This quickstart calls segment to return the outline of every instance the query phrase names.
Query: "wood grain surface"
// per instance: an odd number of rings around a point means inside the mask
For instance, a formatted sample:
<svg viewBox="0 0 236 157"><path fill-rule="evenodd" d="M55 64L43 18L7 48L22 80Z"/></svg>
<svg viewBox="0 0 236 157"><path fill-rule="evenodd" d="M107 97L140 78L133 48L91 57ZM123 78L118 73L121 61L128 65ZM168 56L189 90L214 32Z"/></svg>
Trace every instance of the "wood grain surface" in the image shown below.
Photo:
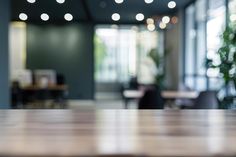
<svg viewBox="0 0 236 157"><path fill-rule="evenodd" d="M149 111L127 110L34 110L2 110L0 113L0 157L62 157L107 156L152 156L163 157L180 156L187 157L226 156L236 156L236 112L232 111L206 111L202 110L182 111Z"/></svg>

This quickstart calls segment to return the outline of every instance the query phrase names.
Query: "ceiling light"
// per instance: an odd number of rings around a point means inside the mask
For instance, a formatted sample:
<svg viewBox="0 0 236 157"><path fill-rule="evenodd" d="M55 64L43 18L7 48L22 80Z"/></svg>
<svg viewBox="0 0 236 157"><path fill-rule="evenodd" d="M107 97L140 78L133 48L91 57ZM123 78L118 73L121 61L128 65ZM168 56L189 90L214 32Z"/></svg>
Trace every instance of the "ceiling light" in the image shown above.
<svg viewBox="0 0 236 157"><path fill-rule="evenodd" d="M162 22L166 24L168 24L170 21L170 17L169 16L165 16L162 18Z"/></svg>
<svg viewBox="0 0 236 157"><path fill-rule="evenodd" d="M154 24L154 19L150 18L149 18L146 20L147 24Z"/></svg>
<svg viewBox="0 0 236 157"><path fill-rule="evenodd" d="M64 0L56 0L58 4L59 3L62 4L66 1Z"/></svg>
<svg viewBox="0 0 236 157"><path fill-rule="evenodd" d="M115 0L115 3L120 4L124 2L124 0Z"/></svg>
<svg viewBox="0 0 236 157"><path fill-rule="evenodd" d="M154 31L155 29L155 25L153 24L149 24L148 23L147 28L149 31Z"/></svg>
<svg viewBox="0 0 236 157"><path fill-rule="evenodd" d="M43 21L48 21L49 19L49 15L45 13L42 13L44 14L40 14L42 15L40 16Z"/></svg>
<svg viewBox="0 0 236 157"><path fill-rule="evenodd" d="M144 16L142 13L138 13L136 16L136 20L139 21L143 21L145 17Z"/></svg>
<svg viewBox="0 0 236 157"><path fill-rule="evenodd" d="M73 19L73 15L69 13L66 13L64 16L65 20L68 21L72 21Z"/></svg>
<svg viewBox="0 0 236 157"><path fill-rule="evenodd" d="M162 21L159 25L159 27L162 29L164 29L168 26L164 23Z"/></svg>
<svg viewBox="0 0 236 157"><path fill-rule="evenodd" d="M25 13L20 13L19 16L20 20L25 21L29 18L28 17Z"/></svg>
<svg viewBox="0 0 236 157"><path fill-rule="evenodd" d="M144 0L145 2L145 3L149 4L153 2L155 0Z"/></svg>
<svg viewBox="0 0 236 157"><path fill-rule="evenodd" d="M175 1L171 1L168 3L168 7L171 9L175 8L176 6L176 2Z"/></svg>
<svg viewBox="0 0 236 157"><path fill-rule="evenodd" d="M171 22L174 24L177 24L178 22L178 17L175 16L171 18Z"/></svg>
<svg viewBox="0 0 236 157"><path fill-rule="evenodd" d="M37 1L35 0L27 0L27 2L31 3L35 3Z"/></svg>
<svg viewBox="0 0 236 157"><path fill-rule="evenodd" d="M120 19L120 15L118 13L114 13L112 16L112 20L115 21L119 21Z"/></svg>

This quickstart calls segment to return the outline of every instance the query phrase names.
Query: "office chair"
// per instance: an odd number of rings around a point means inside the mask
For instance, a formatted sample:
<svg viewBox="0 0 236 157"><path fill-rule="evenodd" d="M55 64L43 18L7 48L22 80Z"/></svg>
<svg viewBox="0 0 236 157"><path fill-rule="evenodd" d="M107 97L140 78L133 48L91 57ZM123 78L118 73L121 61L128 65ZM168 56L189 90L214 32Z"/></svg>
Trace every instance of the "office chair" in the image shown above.
<svg viewBox="0 0 236 157"><path fill-rule="evenodd" d="M21 104L22 106L22 91L20 87L20 83L18 81L14 81L12 84L11 89L11 105L12 109L16 109L20 107Z"/></svg>
<svg viewBox="0 0 236 157"><path fill-rule="evenodd" d="M63 74L57 74L56 77L57 85L65 85L66 83L66 82L65 78Z"/></svg>
<svg viewBox="0 0 236 157"><path fill-rule="evenodd" d="M217 109L219 108L219 104L216 94L218 93L215 91L203 91L205 92L201 92L197 99L195 100L194 104L193 109Z"/></svg>
<svg viewBox="0 0 236 157"><path fill-rule="evenodd" d="M154 87L153 89L149 89L145 92L144 96L140 99L138 106L139 109L164 109L164 100L161 95L161 91L160 91L159 87Z"/></svg>
<svg viewBox="0 0 236 157"><path fill-rule="evenodd" d="M67 93L66 93L63 91L54 91L53 94L54 99L54 103L59 105L61 109L62 108L66 108L67 104L66 99L67 101ZM57 84L58 85L64 85L66 84L66 80L64 75L62 74L57 74L56 78Z"/></svg>

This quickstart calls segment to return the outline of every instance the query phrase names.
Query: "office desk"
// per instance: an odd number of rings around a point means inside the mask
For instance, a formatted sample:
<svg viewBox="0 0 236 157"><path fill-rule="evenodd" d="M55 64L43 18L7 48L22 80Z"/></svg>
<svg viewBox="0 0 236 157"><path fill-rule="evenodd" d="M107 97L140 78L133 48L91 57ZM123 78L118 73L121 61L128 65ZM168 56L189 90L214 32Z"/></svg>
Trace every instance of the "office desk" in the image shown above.
<svg viewBox="0 0 236 157"><path fill-rule="evenodd" d="M58 91L64 91L68 90L68 86L66 85L51 85L45 88L39 87L41 86L33 85L29 85L31 86L22 87L22 90L29 91L36 91L43 90Z"/></svg>
<svg viewBox="0 0 236 157"><path fill-rule="evenodd" d="M31 86L22 87L21 90L22 90L22 94L23 104L27 104L30 102L52 100L56 101L58 105L60 105L61 108L65 108L66 104L66 97L68 90L68 86L66 85L51 85L45 88L43 88L39 86L35 85L31 85Z"/></svg>
<svg viewBox="0 0 236 157"><path fill-rule="evenodd" d="M0 157L74 157L113 156L162 157L182 156L183 157L236 156L236 112L232 111L207 111L201 110L187 111L149 111L127 110L107 110L101 111L88 110L84 111L78 110L52 110L6 111L0 111Z"/></svg>

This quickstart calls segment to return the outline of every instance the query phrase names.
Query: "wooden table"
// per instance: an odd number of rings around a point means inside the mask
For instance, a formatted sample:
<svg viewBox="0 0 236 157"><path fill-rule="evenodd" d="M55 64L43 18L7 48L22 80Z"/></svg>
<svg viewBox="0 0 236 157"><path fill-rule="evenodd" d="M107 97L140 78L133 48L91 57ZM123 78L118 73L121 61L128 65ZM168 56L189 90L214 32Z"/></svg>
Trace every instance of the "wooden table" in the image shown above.
<svg viewBox="0 0 236 157"><path fill-rule="evenodd" d="M172 101L178 99L196 99L198 97L199 93L195 91L162 91L162 93L161 93L163 98L167 100L171 100ZM125 100L125 108L128 108L128 101L134 99L140 99L144 94L144 92L140 90L124 90L123 95L123 96Z"/></svg>
<svg viewBox="0 0 236 157"><path fill-rule="evenodd" d="M65 108L66 106L66 102L68 90L68 86L66 85L50 85L44 88L41 87L37 85L29 85L31 86L26 86L21 88L21 92L23 102L21 103L24 104L28 104L31 102L40 101L40 108L44 108L44 106L42 103L42 101L46 103L47 100L54 100L56 103L58 107L58 104L60 108Z"/></svg>
<svg viewBox="0 0 236 157"><path fill-rule="evenodd" d="M168 99L196 99L198 96L199 95L198 92L192 91L163 91L162 94L163 98ZM141 98L144 94L144 92L140 90L125 90L123 93L124 96L128 98Z"/></svg>
<svg viewBox="0 0 236 157"><path fill-rule="evenodd" d="M22 87L23 90L28 91L36 91L44 89L52 91L64 91L68 90L68 86L66 85L52 85L48 86L45 88L43 88L37 85L32 85L28 86Z"/></svg>
<svg viewBox="0 0 236 157"><path fill-rule="evenodd" d="M102 111L88 110L52 110L6 111L0 111L0 157L75 157L112 156L163 157L170 157L174 156L183 157L204 157L217 156L221 157L226 156L231 157L236 156L236 112L232 111L206 111L202 110L184 111L149 111L127 110L106 110Z"/></svg>
<svg viewBox="0 0 236 157"><path fill-rule="evenodd" d="M164 91L163 90L162 95L164 99L170 99L168 100L173 99L196 99L198 97L199 93L195 91Z"/></svg>

